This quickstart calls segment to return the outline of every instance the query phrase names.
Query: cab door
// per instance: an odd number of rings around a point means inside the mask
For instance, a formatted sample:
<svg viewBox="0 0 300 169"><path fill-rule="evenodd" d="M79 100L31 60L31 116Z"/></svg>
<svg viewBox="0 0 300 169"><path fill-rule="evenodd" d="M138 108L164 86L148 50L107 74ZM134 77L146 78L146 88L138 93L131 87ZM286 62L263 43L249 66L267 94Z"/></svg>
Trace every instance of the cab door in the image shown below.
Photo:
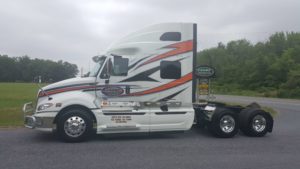
<svg viewBox="0 0 300 169"><path fill-rule="evenodd" d="M138 101L131 100L131 97L127 97L126 95L130 94L130 84L124 82L120 82L128 76L128 68L129 58L124 58L120 56L111 56L106 62L106 63L102 70L98 76L97 80L99 88L96 92L97 97L97 101L102 102L101 112L98 113L99 124L98 128L100 129L102 133L140 132L149 132L149 124L150 118L149 113L147 109L142 109Z"/></svg>
<svg viewBox="0 0 300 169"><path fill-rule="evenodd" d="M189 99L192 97L192 90L191 81L187 78L189 72L183 69L185 65L189 65L189 63L187 62L175 60L169 60L165 59L165 60L160 61L160 82L164 84L166 89L159 92L158 94L160 99L157 102L156 106L150 107L150 118L151 122L150 131L177 131L186 130L190 128L193 122L194 116L194 110L190 100Z"/></svg>

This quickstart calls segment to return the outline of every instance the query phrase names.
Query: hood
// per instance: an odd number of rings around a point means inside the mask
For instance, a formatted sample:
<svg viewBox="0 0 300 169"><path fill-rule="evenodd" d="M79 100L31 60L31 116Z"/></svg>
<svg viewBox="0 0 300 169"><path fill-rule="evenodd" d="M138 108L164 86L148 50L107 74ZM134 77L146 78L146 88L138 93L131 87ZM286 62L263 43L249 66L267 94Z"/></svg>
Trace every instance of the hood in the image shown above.
<svg viewBox="0 0 300 169"><path fill-rule="evenodd" d="M79 78L74 78L68 79L51 84L44 87L42 89L45 91L57 88L65 87L69 87L73 86L82 85L95 84L96 78L97 77L83 77L85 78L77 77Z"/></svg>

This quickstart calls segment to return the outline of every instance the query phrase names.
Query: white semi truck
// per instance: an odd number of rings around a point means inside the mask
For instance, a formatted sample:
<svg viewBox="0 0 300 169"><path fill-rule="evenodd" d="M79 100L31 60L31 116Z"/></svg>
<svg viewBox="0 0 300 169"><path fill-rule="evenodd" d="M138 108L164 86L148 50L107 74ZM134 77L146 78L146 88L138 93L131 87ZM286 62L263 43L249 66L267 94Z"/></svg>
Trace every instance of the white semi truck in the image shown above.
<svg viewBox="0 0 300 169"><path fill-rule="evenodd" d="M164 23L147 27L129 35L114 44L102 55L93 57L96 66L85 77L69 79L48 85L39 90L36 103L26 103L23 107L25 127L43 131L56 131L61 139L71 142L85 141L93 133L101 134L118 133L149 132L187 131L195 124L207 127L214 135L225 138L232 137L240 130L248 136L264 136L267 132L271 132L273 127L273 118L256 104L252 104L246 107L230 106L218 103L199 103L196 95L197 80L195 73L197 45L197 25L193 23Z"/></svg>

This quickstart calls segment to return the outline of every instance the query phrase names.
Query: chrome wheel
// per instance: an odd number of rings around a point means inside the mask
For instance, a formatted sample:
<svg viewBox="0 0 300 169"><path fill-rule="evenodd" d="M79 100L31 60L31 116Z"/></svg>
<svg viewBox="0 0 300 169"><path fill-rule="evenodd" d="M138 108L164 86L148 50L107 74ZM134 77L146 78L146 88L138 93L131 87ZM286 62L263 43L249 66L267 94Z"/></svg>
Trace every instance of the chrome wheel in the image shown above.
<svg viewBox="0 0 300 169"><path fill-rule="evenodd" d="M267 124L265 117L261 115L257 115L253 118L252 123L252 127L256 132L260 132L264 131L266 127L266 122Z"/></svg>
<svg viewBox="0 0 300 169"><path fill-rule="evenodd" d="M225 115L221 118L220 122L220 126L221 130L225 133L231 133L235 128L235 121L233 117L229 115Z"/></svg>
<svg viewBox="0 0 300 169"><path fill-rule="evenodd" d="M78 137L80 136L85 132L86 128L86 124L83 118L82 118L78 116L73 116L69 118L65 121L64 126L64 130L67 135L71 137Z"/></svg>

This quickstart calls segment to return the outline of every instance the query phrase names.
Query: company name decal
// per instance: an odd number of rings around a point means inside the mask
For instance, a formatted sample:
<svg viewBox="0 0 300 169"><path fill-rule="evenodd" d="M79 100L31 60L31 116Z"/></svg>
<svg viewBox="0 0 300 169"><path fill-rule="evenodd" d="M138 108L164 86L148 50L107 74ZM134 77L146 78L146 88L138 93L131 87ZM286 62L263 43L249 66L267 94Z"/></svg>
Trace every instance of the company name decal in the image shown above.
<svg viewBox="0 0 300 169"><path fill-rule="evenodd" d="M101 90L104 95L109 96L119 96L123 94L124 91L125 90L120 87L116 86L107 86L109 87L105 87Z"/></svg>

